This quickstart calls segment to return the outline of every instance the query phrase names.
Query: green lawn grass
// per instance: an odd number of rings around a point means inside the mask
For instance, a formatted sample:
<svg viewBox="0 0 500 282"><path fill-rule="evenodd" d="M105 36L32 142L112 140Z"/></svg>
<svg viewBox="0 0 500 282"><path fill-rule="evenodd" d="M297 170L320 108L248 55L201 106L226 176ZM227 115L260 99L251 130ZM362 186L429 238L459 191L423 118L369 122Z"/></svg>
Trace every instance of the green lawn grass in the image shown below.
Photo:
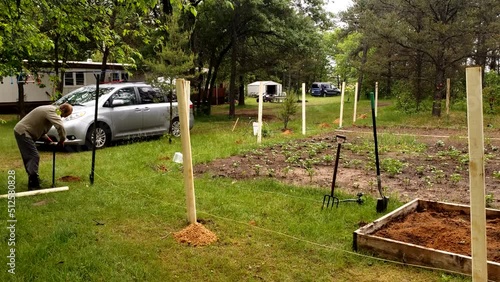
<svg viewBox="0 0 500 282"><path fill-rule="evenodd" d="M194 247L178 244L172 234L188 226L182 168L171 161L173 154L182 150L180 139L174 139L170 145L167 137L148 141L124 143L97 151L95 184L89 185L91 155L90 151L57 153L57 177L68 175L81 177L81 182L67 183L57 182L58 186L69 185L69 191L15 199L16 225L15 236L16 274L8 274L9 230L2 227L0 249L2 255L0 281L276 281L471 281L467 277L388 262L352 252L352 234L359 226L360 222L370 222L381 216L375 212L375 199L370 198L362 205L343 203L337 208L322 210L321 205L326 190L286 185L274 180L238 180L204 177L195 178L197 216L207 228L218 236L218 242L204 247ZM214 106L213 116L198 118L191 134L193 161L199 163L225 157L266 145L302 137L300 115L290 123L294 135L281 135L282 123L277 120L266 122L270 134L259 146L252 132L251 120L236 120L227 118L228 105ZM15 170L17 192L26 191L27 180L12 132L16 119L12 118L0 125L0 194L6 193L8 171ZM308 96L307 136L333 131L337 127L332 122L339 117L339 97L317 98ZM441 118L442 123L435 123L429 115L422 114L419 118L405 116L389 106L378 110L381 127L408 124L415 126L428 126L432 124L457 125ZM51 152L42 152L40 174L49 184L52 170ZM0 202L1 223L7 228L8 201L3 198ZM352 126L352 100L344 106L345 127ZM370 101L362 100L358 106L358 114L370 114ZM248 99L247 110L254 110L257 119L257 106L254 99ZM276 111L280 105L267 103L263 106L269 111ZM394 200L390 201L389 212L402 204ZM356 125L371 125L371 118L358 121ZM331 124L331 128L319 127L323 123ZM452 113L460 117L464 113Z"/></svg>

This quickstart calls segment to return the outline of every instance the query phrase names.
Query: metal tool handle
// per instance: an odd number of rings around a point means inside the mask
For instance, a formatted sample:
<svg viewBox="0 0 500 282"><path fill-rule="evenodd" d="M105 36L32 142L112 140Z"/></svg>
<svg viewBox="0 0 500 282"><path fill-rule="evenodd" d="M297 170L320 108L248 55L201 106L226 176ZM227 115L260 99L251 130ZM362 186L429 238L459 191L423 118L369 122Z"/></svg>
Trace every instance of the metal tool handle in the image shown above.
<svg viewBox="0 0 500 282"><path fill-rule="evenodd" d="M379 192L381 197L384 198L382 191L380 175L380 167L378 149L378 144L376 126L375 107L374 98L374 94L370 93L371 106L372 114L373 131L374 135L375 156L376 165L377 181L378 190Z"/></svg>
<svg viewBox="0 0 500 282"><path fill-rule="evenodd" d="M340 144L345 142L346 140L346 136L340 135L336 135L336 142Z"/></svg>

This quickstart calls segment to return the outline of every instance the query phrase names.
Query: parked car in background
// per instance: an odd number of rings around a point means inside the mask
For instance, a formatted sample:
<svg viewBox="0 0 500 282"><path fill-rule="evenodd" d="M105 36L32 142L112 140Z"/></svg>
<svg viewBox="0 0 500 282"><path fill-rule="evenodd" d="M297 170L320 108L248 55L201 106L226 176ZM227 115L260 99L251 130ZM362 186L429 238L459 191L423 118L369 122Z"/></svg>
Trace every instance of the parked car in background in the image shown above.
<svg viewBox="0 0 500 282"><path fill-rule="evenodd" d="M341 93L340 89L337 88L331 85L331 83L325 82L314 82L311 86L311 95L320 97L333 96L340 95Z"/></svg>
<svg viewBox="0 0 500 282"><path fill-rule="evenodd" d="M172 101L172 109L167 95L145 83L112 83L99 85L98 114L96 128L96 147L101 148L109 145L111 141L135 137L156 136L168 133L170 122L170 110L172 110L172 136L180 136L180 123L176 100ZM66 145L84 145L88 147L92 147L95 114L96 92L96 85L88 85L75 90L62 97L53 104L57 105L68 103L73 105L73 114L63 119L64 126L66 130L67 138ZM193 106L190 101L189 129L194 126ZM52 140L57 141L57 131L53 126L47 133Z"/></svg>

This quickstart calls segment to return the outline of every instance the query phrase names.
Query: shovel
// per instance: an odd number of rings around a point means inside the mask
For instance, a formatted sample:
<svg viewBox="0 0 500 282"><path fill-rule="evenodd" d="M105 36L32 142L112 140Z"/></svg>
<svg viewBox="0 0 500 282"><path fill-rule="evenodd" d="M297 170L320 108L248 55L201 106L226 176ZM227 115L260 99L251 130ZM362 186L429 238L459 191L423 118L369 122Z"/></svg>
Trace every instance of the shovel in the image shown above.
<svg viewBox="0 0 500 282"><path fill-rule="evenodd" d="M328 208L330 205L330 200L332 204L332 208L335 203L336 203L336 207L338 207L340 200L335 196L334 195L335 184L338 165L340 154L341 144L345 142L346 138L345 136L340 135L336 135L336 140L338 144L335 164L332 183L331 190L331 194L329 195L324 195L323 203L322 208L323 210L326 201L327 203L326 207Z"/></svg>
<svg viewBox="0 0 500 282"><path fill-rule="evenodd" d="M379 213L383 212L387 210L388 202L389 198L384 195L383 194L381 185L380 172L379 158L378 151L378 146L376 128L375 106L374 105L374 94L370 93L371 104L372 118L374 136L375 152L376 163L377 181L377 185L379 193L381 198L378 198L377 201L376 211Z"/></svg>

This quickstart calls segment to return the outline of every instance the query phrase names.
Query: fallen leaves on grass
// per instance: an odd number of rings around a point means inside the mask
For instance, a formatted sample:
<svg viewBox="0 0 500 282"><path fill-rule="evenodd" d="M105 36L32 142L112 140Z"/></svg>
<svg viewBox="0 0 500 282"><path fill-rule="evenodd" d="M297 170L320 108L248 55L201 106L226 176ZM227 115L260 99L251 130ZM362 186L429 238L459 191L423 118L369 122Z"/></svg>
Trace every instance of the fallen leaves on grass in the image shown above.
<svg viewBox="0 0 500 282"><path fill-rule="evenodd" d="M212 232L206 228L201 224L197 223L193 223L188 226L182 230L174 233L174 237L177 242L187 244L193 246L205 246L217 241L217 236Z"/></svg>

